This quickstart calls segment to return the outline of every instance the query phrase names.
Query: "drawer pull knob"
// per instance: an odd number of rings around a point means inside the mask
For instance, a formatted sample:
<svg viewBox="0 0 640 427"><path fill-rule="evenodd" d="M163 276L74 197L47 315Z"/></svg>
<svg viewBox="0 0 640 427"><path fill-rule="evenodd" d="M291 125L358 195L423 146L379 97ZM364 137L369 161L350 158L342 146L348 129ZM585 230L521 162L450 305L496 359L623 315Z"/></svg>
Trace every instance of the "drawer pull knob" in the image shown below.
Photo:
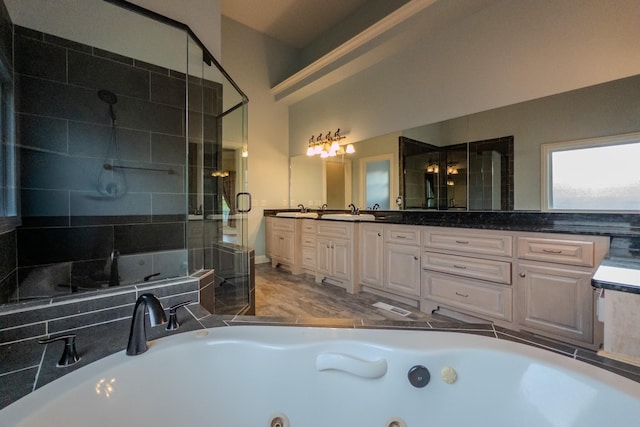
<svg viewBox="0 0 640 427"><path fill-rule="evenodd" d="M562 250L555 250L547 249L543 249L544 254L545 253L558 254L562 254Z"/></svg>
<svg viewBox="0 0 640 427"><path fill-rule="evenodd" d="M469 294L463 294L459 292L456 291L455 294L458 296L466 298L469 297Z"/></svg>
<svg viewBox="0 0 640 427"><path fill-rule="evenodd" d="M382 234L378 232L377 235L379 237L383 236L382 235Z"/></svg>
<svg viewBox="0 0 640 427"><path fill-rule="evenodd" d="M519 276L522 278L526 277L526 274L524 273L519 273Z"/></svg>
<svg viewBox="0 0 640 427"><path fill-rule="evenodd" d="M457 269L467 269L467 267L466 266L458 265L454 264L453 267Z"/></svg>
<svg viewBox="0 0 640 427"><path fill-rule="evenodd" d="M465 241L457 240L455 242L458 244L469 244L469 241Z"/></svg>
<svg viewBox="0 0 640 427"><path fill-rule="evenodd" d="M418 260L418 257L416 256L413 257L414 260Z"/></svg>
<svg viewBox="0 0 640 427"><path fill-rule="evenodd" d="M396 235L395 237L399 239L406 239L406 236L402 235Z"/></svg>

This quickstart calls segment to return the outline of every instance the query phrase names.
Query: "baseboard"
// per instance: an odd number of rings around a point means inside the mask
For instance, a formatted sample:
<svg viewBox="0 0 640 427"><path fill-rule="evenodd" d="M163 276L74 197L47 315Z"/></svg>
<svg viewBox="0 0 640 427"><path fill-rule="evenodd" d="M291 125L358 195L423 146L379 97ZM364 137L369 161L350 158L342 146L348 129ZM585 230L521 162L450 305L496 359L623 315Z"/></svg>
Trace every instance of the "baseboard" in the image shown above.
<svg viewBox="0 0 640 427"><path fill-rule="evenodd" d="M255 264L260 264L269 263L271 262L269 258L265 255L260 255L255 257Z"/></svg>

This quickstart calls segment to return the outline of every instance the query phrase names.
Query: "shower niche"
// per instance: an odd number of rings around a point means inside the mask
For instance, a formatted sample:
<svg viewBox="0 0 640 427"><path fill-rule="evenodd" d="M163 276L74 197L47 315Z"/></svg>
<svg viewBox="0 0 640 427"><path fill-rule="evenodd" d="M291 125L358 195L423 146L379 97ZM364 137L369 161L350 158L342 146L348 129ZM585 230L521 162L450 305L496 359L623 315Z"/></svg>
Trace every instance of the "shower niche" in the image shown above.
<svg viewBox="0 0 640 427"><path fill-rule="evenodd" d="M490 211L513 210L513 136L503 137L441 147L400 136L400 162L401 180L400 191L403 196L403 209L414 210L486 210Z"/></svg>

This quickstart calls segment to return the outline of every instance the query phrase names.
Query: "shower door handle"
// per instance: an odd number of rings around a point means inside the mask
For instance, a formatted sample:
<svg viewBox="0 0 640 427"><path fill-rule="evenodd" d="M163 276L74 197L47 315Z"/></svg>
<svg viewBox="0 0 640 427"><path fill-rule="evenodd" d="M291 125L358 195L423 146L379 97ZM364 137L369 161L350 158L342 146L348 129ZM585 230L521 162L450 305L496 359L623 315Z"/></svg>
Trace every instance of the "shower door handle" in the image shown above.
<svg viewBox="0 0 640 427"><path fill-rule="evenodd" d="M372 379L379 378L385 375L387 371L387 363L385 359L380 359L373 361L363 360L352 356L339 353L324 353L317 356L316 361L316 369L319 371L332 370L336 370L352 374L364 378L368 378Z"/></svg>
<svg viewBox="0 0 640 427"><path fill-rule="evenodd" d="M237 212L242 213L247 213L251 211L252 205L252 198L250 193L248 192L240 192L236 194L236 208ZM241 197L247 198L247 202L244 206L248 206L248 209L247 207L243 208L241 208L242 204L240 203L241 201Z"/></svg>

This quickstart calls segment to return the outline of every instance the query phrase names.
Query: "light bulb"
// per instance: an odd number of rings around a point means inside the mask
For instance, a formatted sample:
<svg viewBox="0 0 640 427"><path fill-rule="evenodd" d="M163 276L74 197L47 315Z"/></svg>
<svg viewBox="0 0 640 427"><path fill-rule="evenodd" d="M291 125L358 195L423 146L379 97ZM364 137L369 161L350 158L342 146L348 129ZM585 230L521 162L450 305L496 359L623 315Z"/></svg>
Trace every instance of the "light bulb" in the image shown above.
<svg viewBox="0 0 640 427"><path fill-rule="evenodd" d="M320 156L322 158L327 158L329 157L329 153L325 151L321 151Z"/></svg>
<svg viewBox="0 0 640 427"><path fill-rule="evenodd" d="M309 146L307 151L306 154L308 156L313 156L315 153L315 151L313 147L311 146Z"/></svg>
<svg viewBox="0 0 640 427"><path fill-rule="evenodd" d="M346 148L346 152L347 154L351 154L355 153L355 150L352 144L348 144Z"/></svg>
<svg viewBox="0 0 640 427"><path fill-rule="evenodd" d="M335 152L339 150L339 145L337 141L333 141L331 144L330 151L331 151Z"/></svg>

